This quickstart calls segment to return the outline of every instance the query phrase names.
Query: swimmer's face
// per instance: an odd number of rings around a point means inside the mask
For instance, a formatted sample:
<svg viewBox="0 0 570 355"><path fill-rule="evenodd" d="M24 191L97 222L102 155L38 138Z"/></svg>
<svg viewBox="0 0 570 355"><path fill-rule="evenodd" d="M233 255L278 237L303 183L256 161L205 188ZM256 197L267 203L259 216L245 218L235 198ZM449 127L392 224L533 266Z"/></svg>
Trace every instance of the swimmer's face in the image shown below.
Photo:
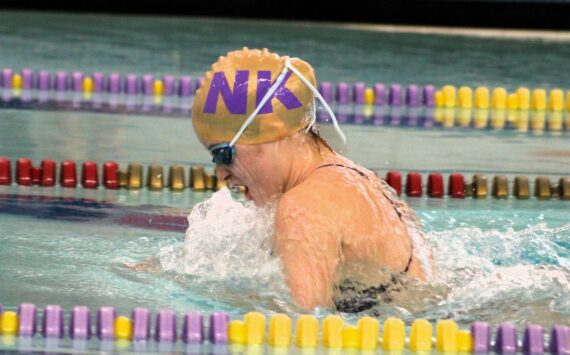
<svg viewBox="0 0 570 355"><path fill-rule="evenodd" d="M262 206L278 198L283 193L283 186L279 166L279 156L276 151L275 143L264 143L266 144L248 145L236 144L236 155L233 161L230 165L224 165L220 164L216 166L216 174L218 179L229 182L229 186L244 186L246 198L253 201L257 206ZM208 144L205 146L210 146L213 144Z"/></svg>

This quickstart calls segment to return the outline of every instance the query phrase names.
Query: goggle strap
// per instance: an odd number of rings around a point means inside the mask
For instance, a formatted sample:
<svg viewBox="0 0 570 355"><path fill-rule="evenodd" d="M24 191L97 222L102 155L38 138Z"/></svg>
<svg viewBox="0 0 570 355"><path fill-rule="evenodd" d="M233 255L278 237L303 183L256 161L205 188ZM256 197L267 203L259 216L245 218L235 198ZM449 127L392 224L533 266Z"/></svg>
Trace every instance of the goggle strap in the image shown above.
<svg viewBox="0 0 570 355"><path fill-rule="evenodd" d="M346 144L346 137L339 127L336 117L332 111L330 107L326 102L326 101L315 87L306 79L302 73L291 65L289 60L286 61L286 66L299 77L299 79L305 83L311 90L319 100L331 118L333 122L335 129L341 138L344 144Z"/></svg>
<svg viewBox="0 0 570 355"><path fill-rule="evenodd" d="M272 87L268 91L262 99L257 107L242 125L230 143L230 147L234 146L234 145L245 130L248 127L265 104L274 94L277 89L281 84L285 78L288 71L287 68L287 61L286 66Z"/></svg>
<svg viewBox="0 0 570 355"><path fill-rule="evenodd" d="M346 137L339 126L335 115L326 101L319 92L305 77L301 72L291 65L290 58L287 58L285 62L285 66L277 80L262 99L257 107L242 125L228 146L233 147L245 130L251 123L268 100L273 97L274 93L280 86L284 79L289 69L298 76L301 81L312 91L319 100L331 118L335 129L341 138L344 144L346 144ZM313 109L314 116L312 122L308 125L307 132L316 120L316 106Z"/></svg>

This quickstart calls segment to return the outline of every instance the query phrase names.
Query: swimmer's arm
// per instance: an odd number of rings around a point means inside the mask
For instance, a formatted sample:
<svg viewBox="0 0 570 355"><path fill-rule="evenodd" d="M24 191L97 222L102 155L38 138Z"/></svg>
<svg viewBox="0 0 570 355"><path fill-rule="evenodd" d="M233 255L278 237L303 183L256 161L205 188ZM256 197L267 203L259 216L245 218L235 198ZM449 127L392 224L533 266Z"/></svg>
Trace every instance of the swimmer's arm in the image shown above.
<svg viewBox="0 0 570 355"><path fill-rule="evenodd" d="M315 206L310 206L310 201L283 196L278 204L276 218L276 225L275 248L283 264L286 280L292 295L297 304L307 310L320 306L328 307L332 305L333 293L333 287L336 282L339 250L339 246L334 237L329 234L324 226L327 225L325 217L315 212Z"/></svg>

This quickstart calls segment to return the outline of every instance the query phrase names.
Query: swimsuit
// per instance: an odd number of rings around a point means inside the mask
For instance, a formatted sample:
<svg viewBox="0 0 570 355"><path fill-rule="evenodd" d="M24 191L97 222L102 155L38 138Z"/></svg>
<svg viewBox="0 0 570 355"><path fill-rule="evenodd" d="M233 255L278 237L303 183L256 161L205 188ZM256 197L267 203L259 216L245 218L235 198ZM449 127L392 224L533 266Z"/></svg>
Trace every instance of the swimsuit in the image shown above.
<svg viewBox="0 0 570 355"><path fill-rule="evenodd" d="M342 297L337 297L334 302L337 310L346 313L358 313L372 308L380 304L379 298L381 297L382 301L387 302L393 301L390 292L399 291L401 283L395 275L392 275L390 283L373 287L363 288L357 288L357 284L351 280L345 279L337 286ZM320 166L317 169L334 166L341 167L355 171L361 176L369 180L368 175L356 168L340 164L331 163ZM402 214L396 206L394 199L383 190L382 193L392 204L399 218L402 220ZM407 266L401 274L407 273L413 259L413 243L411 253Z"/></svg>

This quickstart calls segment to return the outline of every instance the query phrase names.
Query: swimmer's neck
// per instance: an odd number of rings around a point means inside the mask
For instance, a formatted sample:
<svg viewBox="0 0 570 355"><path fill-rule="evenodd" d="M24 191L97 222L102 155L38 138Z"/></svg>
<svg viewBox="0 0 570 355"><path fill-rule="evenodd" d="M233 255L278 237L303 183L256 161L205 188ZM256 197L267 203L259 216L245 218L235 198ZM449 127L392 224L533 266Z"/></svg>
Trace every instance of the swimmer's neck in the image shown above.
<svg viewBox="0 0 570 355"><path fill-rule="evenodd" d="M303 182L320 166L332 162L338 161L342 158L333 151L332 151L321 142L317 142L318 147L311 143L301 141L300 144L291 143L296 145L288 149L287 159L289 159L289 164L284 165L289 169L286 175L286 179L284 184L283 193L285 193ZM312 139L307 137L302 137L305 139Z"/></svg>

